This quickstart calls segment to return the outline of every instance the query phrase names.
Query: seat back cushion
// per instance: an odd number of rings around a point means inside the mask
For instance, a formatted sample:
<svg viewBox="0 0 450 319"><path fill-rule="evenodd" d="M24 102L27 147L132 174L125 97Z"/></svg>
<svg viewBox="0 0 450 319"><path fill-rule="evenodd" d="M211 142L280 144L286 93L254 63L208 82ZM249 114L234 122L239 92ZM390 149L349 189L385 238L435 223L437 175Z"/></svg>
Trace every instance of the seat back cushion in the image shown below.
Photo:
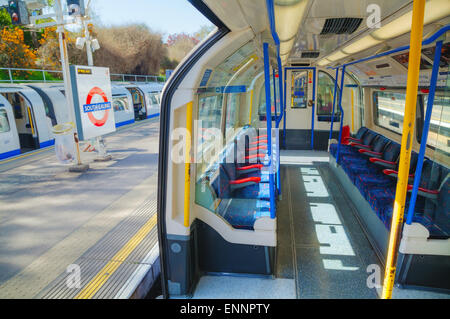
<svg viewBox="0 0 450 319"><path fill-rule="evenodd" d="M392 162L396 162L398 158L400 151L400 145L394 142L391 142L385 149L383 152L383 157L382 155L383 160L389 161Z"/></svg>

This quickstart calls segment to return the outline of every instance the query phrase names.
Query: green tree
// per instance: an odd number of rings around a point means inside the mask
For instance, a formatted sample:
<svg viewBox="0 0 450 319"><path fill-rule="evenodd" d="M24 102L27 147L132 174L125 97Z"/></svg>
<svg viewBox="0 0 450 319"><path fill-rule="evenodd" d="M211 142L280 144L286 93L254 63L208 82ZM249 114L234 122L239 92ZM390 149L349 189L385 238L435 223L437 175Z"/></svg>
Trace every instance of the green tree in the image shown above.
<svg viewBox="0 0 450 319"><path fill-rule="evenodd" d="M213 25L204 25L200 27L200 28L196 33L195 31L194 36L197 40L201 41L207 37L215 28L215 26Z"/></svg>
<svg viewBox="0 0 450 319"><path fill-rule="evenodd" d="M1 9L0 10L0 28L2 28L12 26L12 23L11 18L9 14L5 8Z"/></svg>

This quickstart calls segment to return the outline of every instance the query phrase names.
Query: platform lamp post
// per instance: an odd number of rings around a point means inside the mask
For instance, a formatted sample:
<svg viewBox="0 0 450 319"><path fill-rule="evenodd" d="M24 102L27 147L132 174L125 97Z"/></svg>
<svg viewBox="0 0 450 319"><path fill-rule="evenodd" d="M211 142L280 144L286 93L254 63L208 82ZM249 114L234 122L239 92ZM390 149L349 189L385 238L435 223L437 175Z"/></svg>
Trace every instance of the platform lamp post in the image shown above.
<svg viewBox="0 0 450 319"><path fill-rule="evenodd" d="M74 138L76 146L77 158L77 162L78 163L68 168L70 172L83 172L89 170L89 165L82 163L81 159L79 143L75 113L71 82L70 81L70 74L67 47L64 30L64 13L63 15L61 0L55 0L55 7L57 27L57 31L59 39L60 52L61 56L61 61L64 85L65 90L65 94L69 111L70 118L74 126Z"/></svg>
<svg viewBox="0 0 450 319"><path fill-rule="evenodd" d="M85 10L80 10L81 15L80 16L84 30L84 37L78 37L76 41L76 47L81 50L86 47L88 66L94 66L93 52L99 49L100 47L97 39L91 39L92 24L88 23L89 17L89 10L90 0L89 1ZM106 154L106 150L102 141L100 137L95 137L95 144L98 151L98 156L94 161L108 161L112 159L112 156ZM81 2L80 5L84 5ZM73 10L77 10L74 7Z"/></svg>

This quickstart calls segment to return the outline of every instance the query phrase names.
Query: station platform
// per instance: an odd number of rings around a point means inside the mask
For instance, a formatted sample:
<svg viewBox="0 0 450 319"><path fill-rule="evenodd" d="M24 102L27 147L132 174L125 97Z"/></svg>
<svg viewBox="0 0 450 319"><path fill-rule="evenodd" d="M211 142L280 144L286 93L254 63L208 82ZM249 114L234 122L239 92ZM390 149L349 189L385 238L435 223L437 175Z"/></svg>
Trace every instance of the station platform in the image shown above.
<svg viewBox="0 0 450 319"><path fill-rule="evenodd" d="M105 137L108 152L113 160L106 162L95 162L96 152L82 152L82 161L90 165L89 171L82 173L70 173L67 166L58 164L52 147L0 162L0 298L76 298L80 299L101 298L144 298L153 283L159 276L159 256L156 223L156 209L159 139L159 118L139 122L119 129L114 133Z"/></svg>

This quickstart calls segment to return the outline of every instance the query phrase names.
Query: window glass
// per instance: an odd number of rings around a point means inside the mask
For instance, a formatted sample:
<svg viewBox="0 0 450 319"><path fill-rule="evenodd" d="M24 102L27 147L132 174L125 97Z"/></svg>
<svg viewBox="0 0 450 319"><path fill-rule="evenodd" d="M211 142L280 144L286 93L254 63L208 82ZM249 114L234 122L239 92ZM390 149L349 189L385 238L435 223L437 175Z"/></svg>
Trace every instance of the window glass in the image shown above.
<svg viewBox="0 0 450 319"><path fill-rule="evenodd" d="M197 166L197 176L203 174L208 165L205 154L207 153L209 149L214 147L213 143L217 142L215 138L219 132L220 136L222 105L223 95L206 96L200 95L198 104L199 110L198 112L199 128L197 145L198 149L198 158L203 159Z"/></svg>
<svg viewBox="0 0 450 319"><path fill-rule="evenodd" d="M308 71L303 71L299 72L292 72L291 93L291 108L307 108L308 99L307 95L308 95Z"/></svg>
<svg viewBox="0 0 450 319"><path fill-rule="evenodd" d="M128 101L127 97L125 96L121 97L114 97L113 100L113 107L115 112L120 111L127 111L129 110Z"/></svg>
<svg viewBox="0 0 450 319"><path fill-rule="evenodd" d="M240 188L245 185L236 181L242 179L236 172L236 162L244 163L257 158L252 156L259 154L246 155L241 147L247 139L256 134L256 130L247 126L251 99L259 106L261 102L256 99L260 93L254 90L255 96L250 95L254 88L255 78L262 70L262 60L257 54L257 50L253 42L248 42L223 60L213 68L203 70L203 74L199 79L197 91L197 117L192 131L196 134L195 153L196 173L195 182L195 204L221 216L234 227L252 229L254 220L249 220L248 224L243 225L232 217L237 207L243 207L248 201L237 196ZM256 218L269 214L268 210L260 211L266 207L257 207L249 211Z"/></svg>
<svg viewBox="0 0 450 319"><path fill-rule="evenodd" d="M259 102L258 113L261 117L266 115L266 99L265 86L263 85L261 90L260 91ZM275 109L274 98L273 85L273 81L272 79L270 84L271 92L271 110L272 116L275 116ZM277 95L277 99L278 101L278 97ZM276 102L279 103L279 101ZM279 113L279 108L278 111Z"/></svg>
<svg viewBox="0 0 450 319"><path fill-rule="evenodd" d="M397 133L402 134L406 94L404 93L389 92L383 91L376 91L373 93L374 103L374 116L375 124L381 127L383 127Z"/></svg>
<svg viewBox="0 0 450 319"><path fill-rule="evenodd" d="M233 133L237 125L237 114L239 114L239 104L240 94L228 94L227 101L226 118L226 122L225 122L227 143L228 143L234 134Z"/></svg>
<svg viewBox="0 0 450 319"><path fill-rule="evenodd" d="M157 93L153 93L149 94L150 98L151 104L158 104Z"/></svg>
<svg viewBox="0 0 450 319"><path fill-rule="evenodd" d="M435 96L432 113L430 125L428 134L427 145L428 145L445 154L450 156L450 96L440 95L440 94ZM426 113L426 109L428 98L428 94L424 98L424 109Z"/></svg>
<svg viewBox="0 0 450 319"><path fill-rule="evenodd" d="M334 80L330 75L323 71L319 71L318 76L317 106L317 115L331 115L332 113L334 92L335 85ZM335 111L335 115L340 116L340 112L339 108L337 104L339 100L339 86L336 96Z"/></svg>
<svg viewBox="0 0 450 319"><path fill-rule="evenodd" d="M10 131L10 127L7 114L5 109L0 109L0 133L8 132Z"/></svg>

